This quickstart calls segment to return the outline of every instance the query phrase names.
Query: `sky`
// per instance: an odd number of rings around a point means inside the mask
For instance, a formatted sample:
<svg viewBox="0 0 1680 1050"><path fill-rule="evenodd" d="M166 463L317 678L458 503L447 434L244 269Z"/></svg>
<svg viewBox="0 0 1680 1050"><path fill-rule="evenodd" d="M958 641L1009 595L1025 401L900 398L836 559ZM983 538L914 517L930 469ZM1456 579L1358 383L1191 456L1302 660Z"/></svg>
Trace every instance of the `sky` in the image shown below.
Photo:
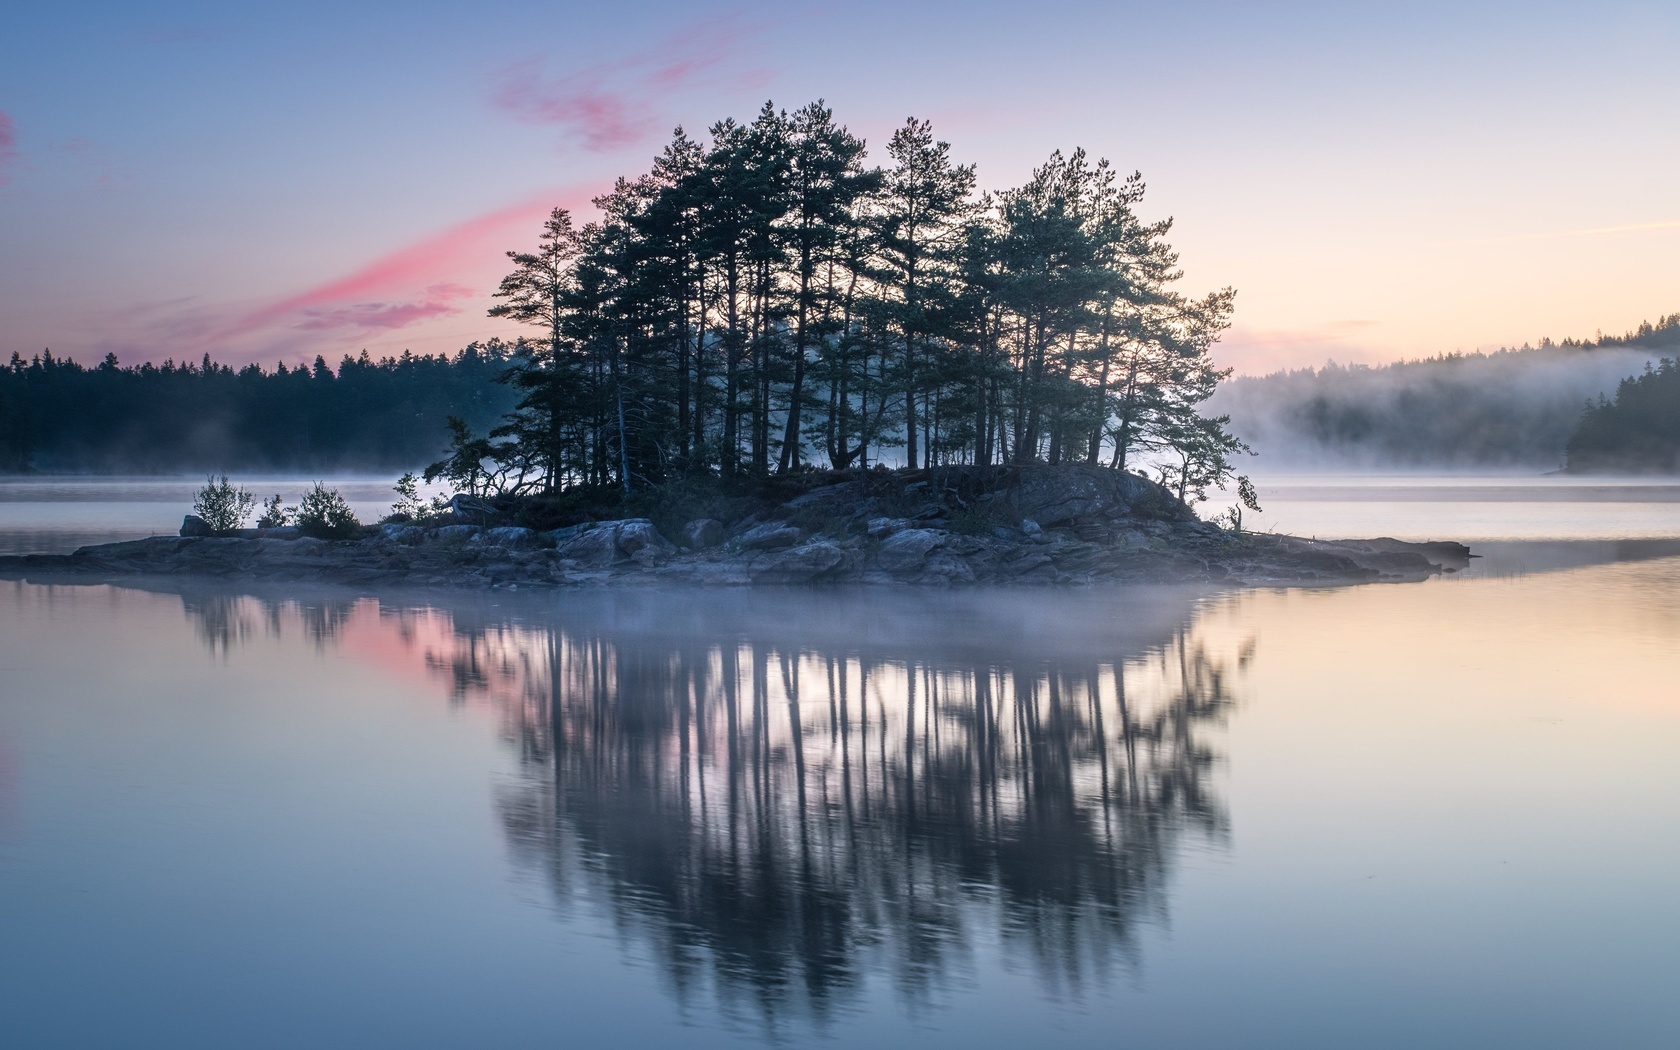
<svg viewBox="0 0 1680 1050"><path fill-rule="evenodd" d="M446 352L517 328L484 315L511 250L533 247L542 217L557 204L582 213L615 176L644 172L676 124L699 136L716 119L824 98L881 161L888 135L910 115L928 120L988 189L1017 185L1054 150L1082 147L1146 178L1145 218L1172 216L1188 293L1237 288L1236 320L1216 356L1243 374L1336 361L1383 361L1622 331L1680 309L1680 65L1680 4L919 3L860 0L829 4L579 3L58 3L9 7L0 36L0 359L50 350L77 359L297 362L352 353Z"/></svg>

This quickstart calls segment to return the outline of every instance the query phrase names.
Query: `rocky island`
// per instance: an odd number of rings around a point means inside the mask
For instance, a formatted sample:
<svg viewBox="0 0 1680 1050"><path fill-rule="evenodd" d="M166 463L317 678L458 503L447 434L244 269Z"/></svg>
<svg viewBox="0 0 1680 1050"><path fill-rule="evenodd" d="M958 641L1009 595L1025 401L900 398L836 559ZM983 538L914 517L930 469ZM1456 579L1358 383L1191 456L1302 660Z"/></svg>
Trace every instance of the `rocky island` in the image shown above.
<svg viewBox="0 0 1680 1050"><path fill-rule="evenodd" d="M1027 465L1013 468L940 468L918 471L813 472L744 490L655 490L640 498L638 516L592 517L589 509L456 497L445 512L419 522L389 521L337 540L304 536L296 528L248 529L226 536L184 534L80 548L74 554L0 557L0 578L96 580L184 575L242 581L310 581L353 585L502 588L662 585L741 586L845 584L980 585L1070 585L1111 581L1251 585L1419 580L1466 566L1470 551L1458 543L1409 543L1388 539L1325 541L1235 530L1204 521L1163 486L1135 474L1086 466ZM546 516L586 517L565 525L541 520ZM182 533L201 531L190 518Z"/></svg>

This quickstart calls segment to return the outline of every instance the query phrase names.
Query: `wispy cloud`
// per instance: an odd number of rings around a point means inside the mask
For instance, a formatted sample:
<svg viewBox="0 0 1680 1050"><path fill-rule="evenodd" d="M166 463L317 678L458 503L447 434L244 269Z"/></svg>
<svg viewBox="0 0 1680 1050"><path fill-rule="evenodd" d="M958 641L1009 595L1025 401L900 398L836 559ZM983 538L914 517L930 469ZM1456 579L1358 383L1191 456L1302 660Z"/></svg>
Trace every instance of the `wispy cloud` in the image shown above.
<svg viewBox="0 0 1680 1050"><path fill-rule="evenodd" d="M328 309L311 309L303 311L307 318L290 327L305 331L326 331L342 329L361 331L390 331L400 329L428 319L457 314L462 311L451 302L472 296L472 290L459 285L442 284L426 289L423 299L416 302L366 302Z"/></svg>
<svg viewBox="0 0 1680 1050"><path fill-rule="evenodd" d="M456 223L372 259L346 273L298 292L245 303L213 303L190 296L111 311L91 320L103 336L95 336L89 349L118 351L124 359L194 358L202 353L232 361L272 358L293 359L352 352L402 330L402 339L427 339L428 324L469 317L487 307L507 250L534 242L541 222L555 205L582 208L602 187L590 186L546 193ZM487 321L488 330L477 337L501 330Z"/></svg>
<svg viewBox="0 0 1680 1050"><path fill-rule="evenodd" d="M596 151L612 150L639 141L654 129L661 116L661 103L672 94L723 74L737 65L743 44L755 34L738 15L689 26L651 48L626 57L550 77L546 60L538 58L518 62L504 70L491 101L496 108L527 124L559 127L576 136L585 148ZM736 75L756 84L765 78L762 70Z"/></svg>
<svg viewBox="0 0 1680 1050"><path fill-rule="evenodd" d="M0 110L0 185L7 183L10 178L9 169L19 156L16 146L16 133L13 119L6 111Z"/></svg>

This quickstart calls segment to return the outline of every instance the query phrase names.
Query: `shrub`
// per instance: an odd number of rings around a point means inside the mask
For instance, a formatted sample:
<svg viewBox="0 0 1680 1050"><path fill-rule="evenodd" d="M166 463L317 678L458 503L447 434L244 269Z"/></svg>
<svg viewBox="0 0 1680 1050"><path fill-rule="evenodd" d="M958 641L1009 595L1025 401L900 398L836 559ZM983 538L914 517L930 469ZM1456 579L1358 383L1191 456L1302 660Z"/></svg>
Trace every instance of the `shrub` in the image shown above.
<svg viewBox="0 0 1680 1050"><path fill-rule="evenodd" d="M277 494L262 503L263 511L257 522L257 528L274 528L283 527L291 524L295 511L282 505L282 498Z"/></svg>
<svg viewBox="0 0 1680 1050"><path fill-rule="evenodd" d="M355 535L361 527L359 522L338 490L327 488L322 482L316 482L311 490L303 495L295 515L295 525L306 535L324 538L340 538Z"/></svg>
<svg viewBox="0 0 1680 1050"><path fill-rule="evenodd" d="M447 512L449 504L442 496L435 496L428 502L419 493L420 479L410 471L399 478L394 488L399 497L398 501L392 505L392 512L385 520L391 522L428 522Z"/></svg>
<svg viewBox="0 0 1680 1050"><path fill-rule="evenodd" d="M203 520L216 535L229 535L241 529L253 510L255 499L248 490L234 487L225 474L219 478L211 474L206 484L196 495L192 507L195 514Z"/></svg>

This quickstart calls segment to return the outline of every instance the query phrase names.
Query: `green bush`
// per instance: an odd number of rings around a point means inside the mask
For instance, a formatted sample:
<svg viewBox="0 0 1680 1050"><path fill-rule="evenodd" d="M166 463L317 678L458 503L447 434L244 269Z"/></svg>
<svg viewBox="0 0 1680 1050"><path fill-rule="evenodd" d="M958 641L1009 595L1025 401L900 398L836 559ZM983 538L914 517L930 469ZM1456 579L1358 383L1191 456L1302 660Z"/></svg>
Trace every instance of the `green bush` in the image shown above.
<svg viewBox="0 0 1680 1050"><path fill-rule="evenodd" d="M248 490L234 487L225 474L219 478L211 474L206 484L196 495L192 504L193 512L204 521L216 535L228 535L238 531L249 517L255 504L255 499Z"/></svg>
<svg viewBox="0 0 1680 1050"><path fill-rule="evenodd" d="M330 489L320 482L316 482L311 490L304 494L295 513L295 524L303 534L320 538L343 538L355 535L362 526L340 493L335 489Z"/></svg>
<svg viewBox="0 0 1680 1050"><path fill-rule="evenodd" d="M277 494L262 502L263 512L257 522L257 528L278 528L292 524L294 510L283 506L281 496Z"/></svg>

